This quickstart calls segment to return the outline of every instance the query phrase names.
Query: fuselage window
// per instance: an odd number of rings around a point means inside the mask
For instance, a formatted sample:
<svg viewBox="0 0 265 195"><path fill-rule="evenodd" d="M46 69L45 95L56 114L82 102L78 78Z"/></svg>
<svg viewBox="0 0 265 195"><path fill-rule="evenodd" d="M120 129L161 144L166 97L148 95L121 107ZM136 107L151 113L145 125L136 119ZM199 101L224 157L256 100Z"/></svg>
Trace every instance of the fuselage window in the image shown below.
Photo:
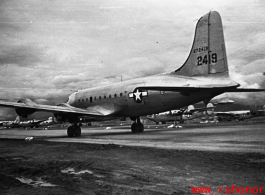
<svg viewBox="0 0 265 195"><path fill-rule="evenodd" d="M94 100L96 100L96 96L95 95Z"/></svg>
<svg viewBox="0 0 265 195"><path fill-rule="evenodd" d="M86 98L86 101L88 101L88 98Z"/></svg>
<svg viewBox="0 0 265 195"><path fill-rule="evenodd" d="M84 102L84 99L82 99L82 102Z"/></svg>
<svg viewBox="0 0 265 195"><path fill-rule="evenodd" d="M120 97L122 97L122 95L124 94L120 93Z"/></svg>
<svg viewBox="0 0 265 195"><path fill-rule="evenodd" d="M104 99L106 99L106 95L104 95Z"/></svg>
<svg viewBox="0 0 265 195"><path fill-rule="evenodd" d="M99 99L101 99L101 96L99 96Z"/></svg>
<svg viewBox="0 0 265 195"><path fill-rule="evenodd" d="M117 96L115 92L114 96L116 99Z"/></svg>
<svg viewBox="0 0 265 195"><path fill-rule="evenodd" d="M92 97L90 97L90 103L92 103Z"/></svg>
<svg viewBox="0 0 265 195"><path fill-rule="evenodd" d="M111 98L111 94L110 93L109 98Z"/></svg>

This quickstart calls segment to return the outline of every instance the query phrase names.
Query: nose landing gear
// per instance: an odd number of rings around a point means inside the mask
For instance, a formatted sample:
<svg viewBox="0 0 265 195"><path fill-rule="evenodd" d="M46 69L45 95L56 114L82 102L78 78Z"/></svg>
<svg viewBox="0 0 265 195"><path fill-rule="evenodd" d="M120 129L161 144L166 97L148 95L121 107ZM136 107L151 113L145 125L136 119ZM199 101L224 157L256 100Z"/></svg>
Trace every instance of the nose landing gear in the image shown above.
<svg viewBox="0 0 265 195"><path fill-rule="evenodd" d="M69 126L67 129L67 133L68 137L77 137L81 136L81 128L78 124L77 126L77 123L73 123L75 124Z"/></svg>

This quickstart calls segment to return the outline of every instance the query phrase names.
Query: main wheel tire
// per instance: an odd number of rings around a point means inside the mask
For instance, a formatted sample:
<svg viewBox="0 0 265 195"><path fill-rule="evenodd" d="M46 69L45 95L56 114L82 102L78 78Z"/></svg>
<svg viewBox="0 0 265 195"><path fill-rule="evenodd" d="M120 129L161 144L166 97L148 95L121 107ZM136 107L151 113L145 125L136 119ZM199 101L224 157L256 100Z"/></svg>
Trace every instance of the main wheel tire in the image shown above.
<svg viewBox="0 0 265 195"><path fill-rule="evenodd" d="M141 133L144 131L144 125L141 123L137 125L138 127L138 132Z"/></svg>
<svg viewBox="0 0 265 195"><path fill-rule="evenodd" d="M138 124L134 123L131 125L131 129L132 133L137 133L138 131L137 125Z"/></svg>
<svg viewBox="0 0 265 195"><path fill-rule="evenodd" d="M81 136L81 130L80 126L76 126L75 129L75 136L77 137Z"/></svg>
<svg viewBox="0 0 265 195"><path fill-rule="evenodd" d="M68 137L74 137L75 133L75 128L73 126L69 126L67 129L67 133Z"/></svg>
<svg viewBox="0 0 265 195"><path fill-rule="evenodd" d="M131 125L131 129L132 133L142 133L144 130L144 125L142 123L136 124L138 123L134 123Z"/></svg>

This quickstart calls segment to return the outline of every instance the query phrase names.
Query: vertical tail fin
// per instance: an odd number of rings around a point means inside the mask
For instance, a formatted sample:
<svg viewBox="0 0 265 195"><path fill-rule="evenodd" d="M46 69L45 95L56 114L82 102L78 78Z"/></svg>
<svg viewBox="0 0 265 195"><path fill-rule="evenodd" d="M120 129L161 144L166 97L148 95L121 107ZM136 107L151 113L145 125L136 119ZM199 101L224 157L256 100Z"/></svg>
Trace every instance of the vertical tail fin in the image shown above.
<svg viewBox="0 0 265 195"><path fill-rule="evenodd" d="M222 73L228 73L228 69L226 53L222 23L219 13L215 11L212 11L207 14L201 17L198 22L196 27L194 40L191 51L188 58L184 64L178 69L172 74L187 76L195 76L208 75Z"/></svg>
<svg viewBox="0 0 265 195"><path fill-rule="evenodd" d="M17 123L21 122L20 121L20 116L17 116L14 122Z"/></svg>

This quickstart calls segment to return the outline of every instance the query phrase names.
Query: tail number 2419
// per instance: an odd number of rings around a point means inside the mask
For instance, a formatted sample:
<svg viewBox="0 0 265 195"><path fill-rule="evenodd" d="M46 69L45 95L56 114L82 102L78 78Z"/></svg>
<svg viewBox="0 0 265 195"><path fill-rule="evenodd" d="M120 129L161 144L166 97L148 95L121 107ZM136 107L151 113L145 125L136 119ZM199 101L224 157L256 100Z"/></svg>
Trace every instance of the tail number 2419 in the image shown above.
<svg viewBox="0 0 265 195"><path fill-rule="evenodd" d="M211 53L213 54L205 55L204 57L202 56L198 56L197 59L197 65L199 66L205 64L207 64L211 62L212 63L216 63L217 61L217 54L215 53Z"/></svg>

